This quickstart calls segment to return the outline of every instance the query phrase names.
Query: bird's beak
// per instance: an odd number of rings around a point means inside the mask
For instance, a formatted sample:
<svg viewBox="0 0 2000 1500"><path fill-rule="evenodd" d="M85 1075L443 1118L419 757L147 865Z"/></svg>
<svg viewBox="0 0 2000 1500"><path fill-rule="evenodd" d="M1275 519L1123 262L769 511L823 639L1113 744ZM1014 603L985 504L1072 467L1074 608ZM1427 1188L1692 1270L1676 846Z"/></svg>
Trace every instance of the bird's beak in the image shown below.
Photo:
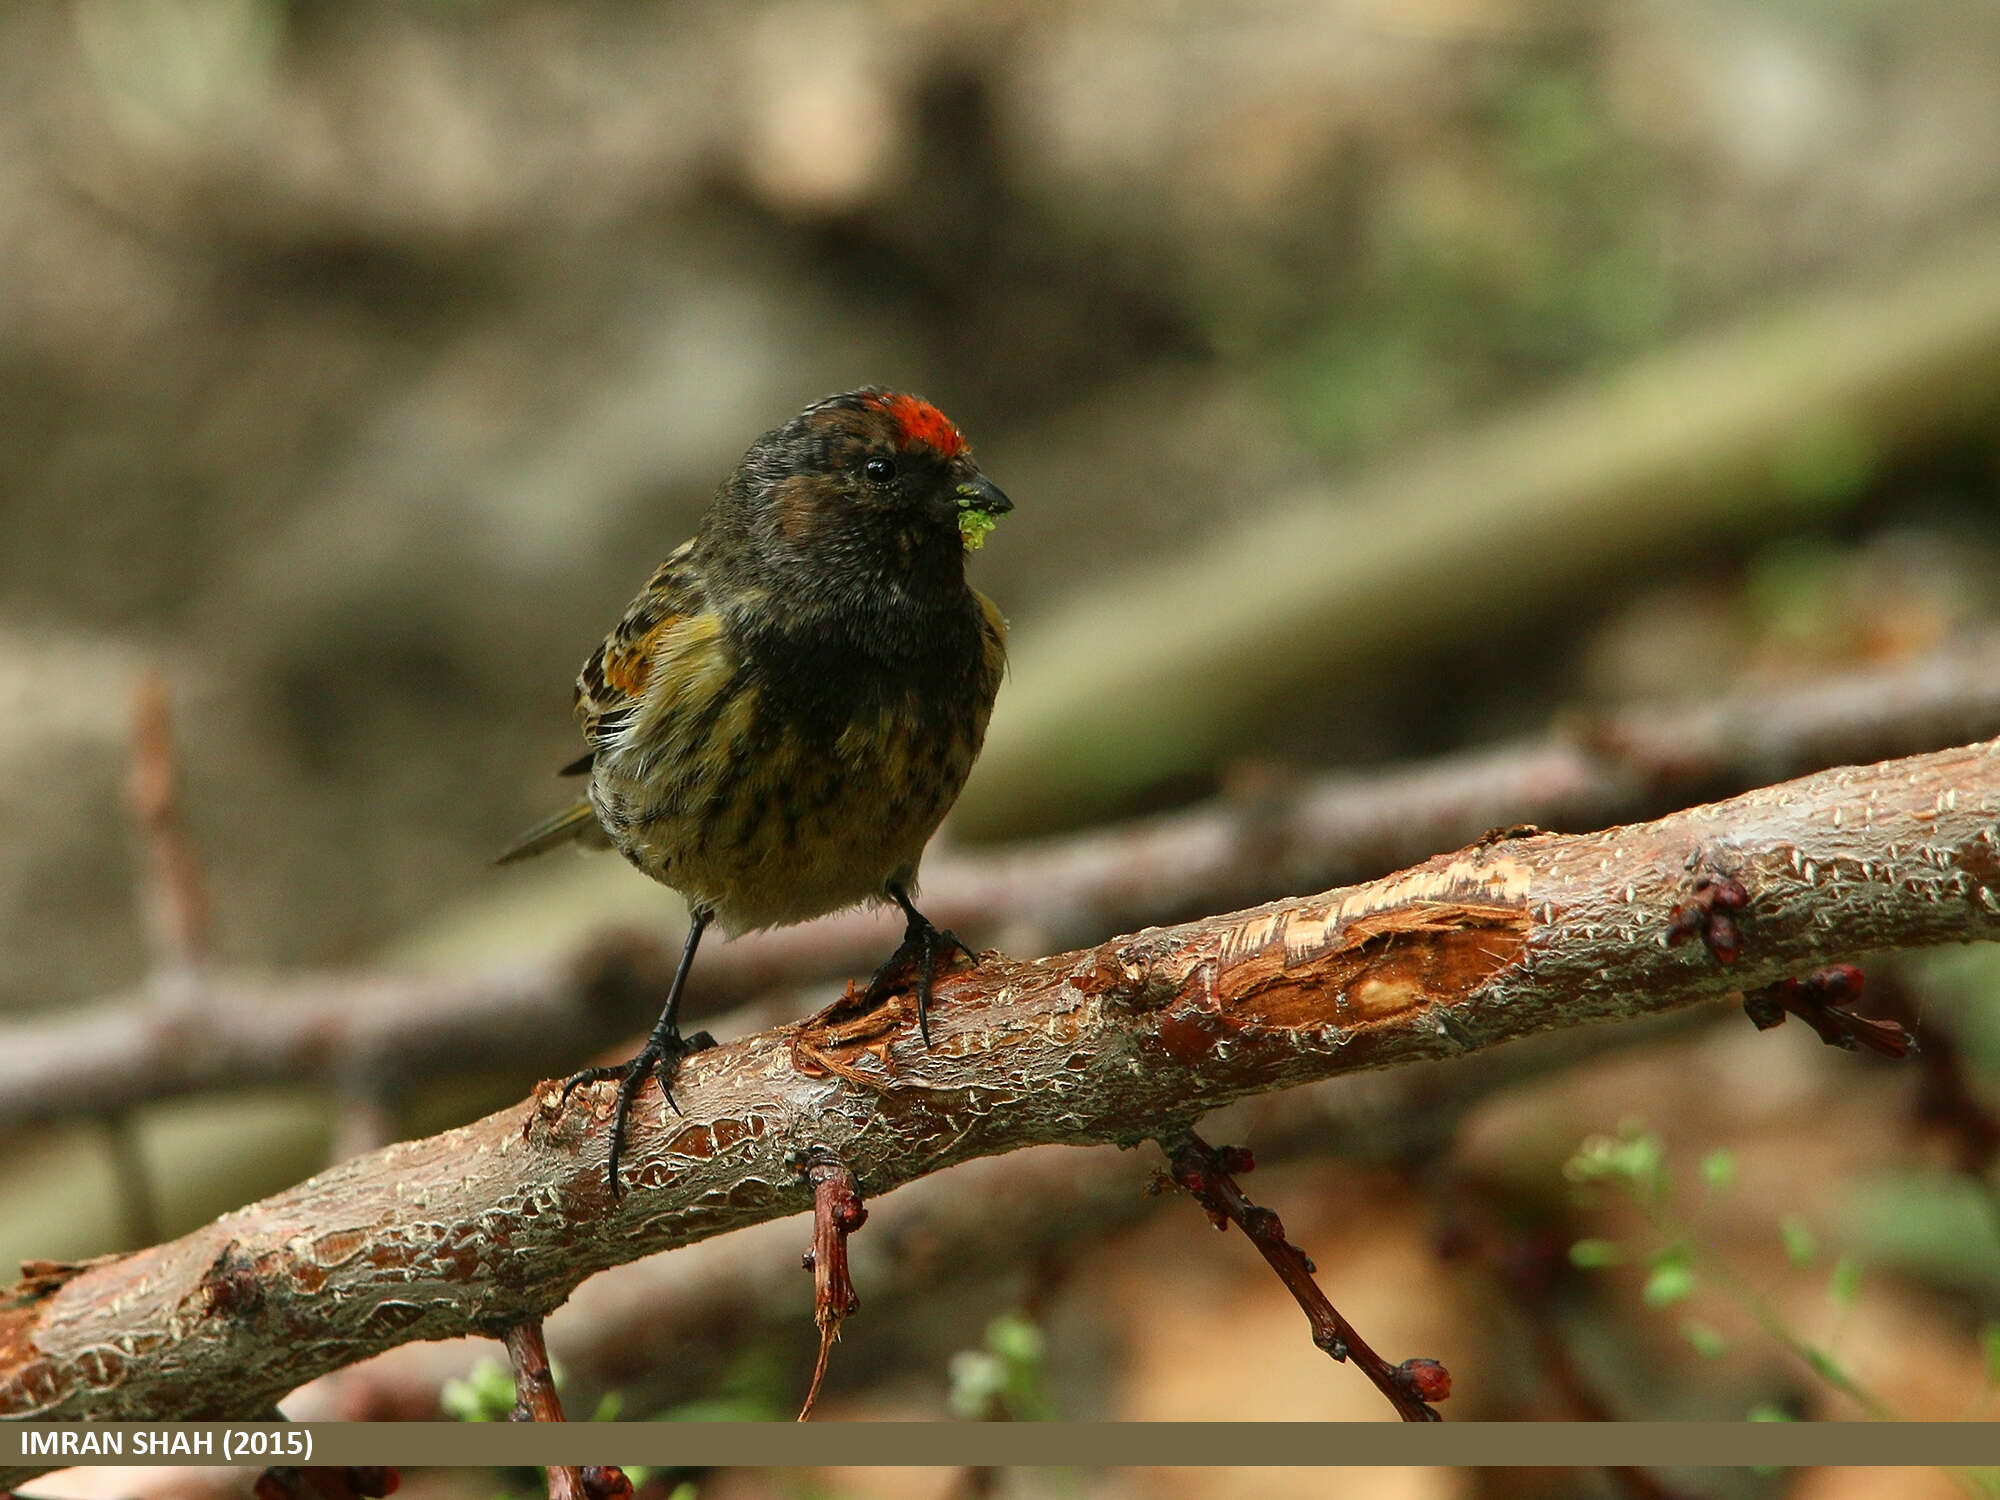
<svg viewBox="0 0 2000 1500"><path fill-rule="evenodd" d="M956 491L959 509L983 512L990 516L1005 514L1013 509L1013 503L1002 491L983 475L977 475L972 479L958 485Z"/></svg>

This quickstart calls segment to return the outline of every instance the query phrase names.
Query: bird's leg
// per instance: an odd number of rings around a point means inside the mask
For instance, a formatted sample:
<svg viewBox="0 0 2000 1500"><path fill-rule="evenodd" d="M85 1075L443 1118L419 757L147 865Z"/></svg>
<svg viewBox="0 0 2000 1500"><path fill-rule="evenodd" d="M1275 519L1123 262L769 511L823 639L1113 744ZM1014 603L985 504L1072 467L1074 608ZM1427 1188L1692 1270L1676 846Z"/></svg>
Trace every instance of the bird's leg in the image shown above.
<svg viewBox="0 0 2000 1500"><path fill-rule="evenodd" d="M914 907L906 889L899 884L889 886L888 893L906 914L907 924L902 943L872 978L862 1000L873 1005L914 977L918 1006L919 1029L925 1046L929 1047L928 1015L938 961L942 957L948 966L954 949L963 952L976 966L979 956L951 931L939 929Z"/></svg>
<svg viewBox="0 0 2000 1500"><path fill-rule="evenodd" d="M715 1046L714 1038L704 1030L684 1039L678 1030L677 1015L686 982L699 942L713 914L703 909L693 910L688 935L661 1015L641 1052L624 1064L586 1068L567 1078L560 1095L564 1103L576 1087L613 1078L620 1080L609 1140L608 1177L613 1200L621 1195L618 1170L630 1108L647 1077L657 1073L660 1088L669 1105L680 1112L671 1090L672 1078L684 1056Z"/></svg>

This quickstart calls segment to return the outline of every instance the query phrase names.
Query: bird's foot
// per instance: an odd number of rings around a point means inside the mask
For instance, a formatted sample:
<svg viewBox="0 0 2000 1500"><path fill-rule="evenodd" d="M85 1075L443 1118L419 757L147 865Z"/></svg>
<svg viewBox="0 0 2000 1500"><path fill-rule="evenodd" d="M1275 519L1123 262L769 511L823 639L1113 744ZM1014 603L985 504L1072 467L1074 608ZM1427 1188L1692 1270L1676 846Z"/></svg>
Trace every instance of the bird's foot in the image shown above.
<svg viewBox="0 0 2000 1500"><path fill-rule="evenodd" d="M930 1044L927 1018L941 961L944 972L948 972L955 954L961 951L976 967L979 955L951 931L940 929L909 907L909 920L902 943L872 978L860 1000L866 1008L915 983L920 1034L926 1047Z"/></svg>
<svg viewBox="0 0 2000 1500"><path fill-rule="evenodd" d="M713 1036L703 1030L685 1038L676 1030L655 1034L640 1053L624 1064L588 1067L567 1078L561 1089L561 1102L566 1104L572 1091L585 1085L618 1078L619 1083L609 1139L607 1174L611 1195L615 1201L622 1192L617 1169L625 1141L627 1120L633 1102L648 1076L657 1076L664 1099L677 1113L681 1112L671 1090L671 1082L684 1057L716 1046Z"/></svg>

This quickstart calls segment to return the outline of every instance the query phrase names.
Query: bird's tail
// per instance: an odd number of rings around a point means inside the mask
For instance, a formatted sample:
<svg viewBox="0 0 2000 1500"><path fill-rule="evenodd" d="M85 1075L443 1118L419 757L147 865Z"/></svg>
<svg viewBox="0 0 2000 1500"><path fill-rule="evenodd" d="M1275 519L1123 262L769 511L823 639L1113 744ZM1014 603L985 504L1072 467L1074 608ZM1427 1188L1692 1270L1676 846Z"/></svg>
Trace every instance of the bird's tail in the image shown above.
<svg viewBox="0 0 2000 1500"><path fill-rule="evenodd" d="M609 843L588 800L579 800L537 825L525 834L495 860L495 865L505 865L573 841L596 847L606 847Z"/></svg>

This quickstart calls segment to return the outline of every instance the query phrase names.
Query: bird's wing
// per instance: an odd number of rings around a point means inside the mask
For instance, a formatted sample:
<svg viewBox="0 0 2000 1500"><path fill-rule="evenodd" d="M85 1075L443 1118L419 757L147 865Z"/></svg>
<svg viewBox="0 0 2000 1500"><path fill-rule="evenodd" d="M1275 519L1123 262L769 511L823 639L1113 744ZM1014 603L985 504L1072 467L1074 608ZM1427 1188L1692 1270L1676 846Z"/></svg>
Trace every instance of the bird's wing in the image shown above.
<svg viewBox="0 0 2000 1500"><path fill-rule="evenodd" d="M575 710L594 757L623 734L671 684L664 680L677 657L686 654L693 637L712 638L717 624L692 557L692 539L670 554L581 670L575 685Z"/></svg>
<svg viewBox="0 0 2000 1500"><path fill-rule="evenodd" d="M981 612L982 638L981 684L986 702L990 705L1005 673L1007 624L999 609L990 598L976 590L971 590Z"/></svg>
<svg viewBox="0 0 2000 1500"><path fill-rule="evenodd" d="M562 769L563 776L590 773L601 754L628 733L644 734L647 721L689 688L702 689L701 679L718 675L717 653L703 648L712 644L720 628L693 563L691 542L683 544L662 563L612 632L586 662L575 684L575 709L591 749ZM505 864L572 841L605 847L609 842L589 800L578 800L527 832L495 862Z"/></svg>

